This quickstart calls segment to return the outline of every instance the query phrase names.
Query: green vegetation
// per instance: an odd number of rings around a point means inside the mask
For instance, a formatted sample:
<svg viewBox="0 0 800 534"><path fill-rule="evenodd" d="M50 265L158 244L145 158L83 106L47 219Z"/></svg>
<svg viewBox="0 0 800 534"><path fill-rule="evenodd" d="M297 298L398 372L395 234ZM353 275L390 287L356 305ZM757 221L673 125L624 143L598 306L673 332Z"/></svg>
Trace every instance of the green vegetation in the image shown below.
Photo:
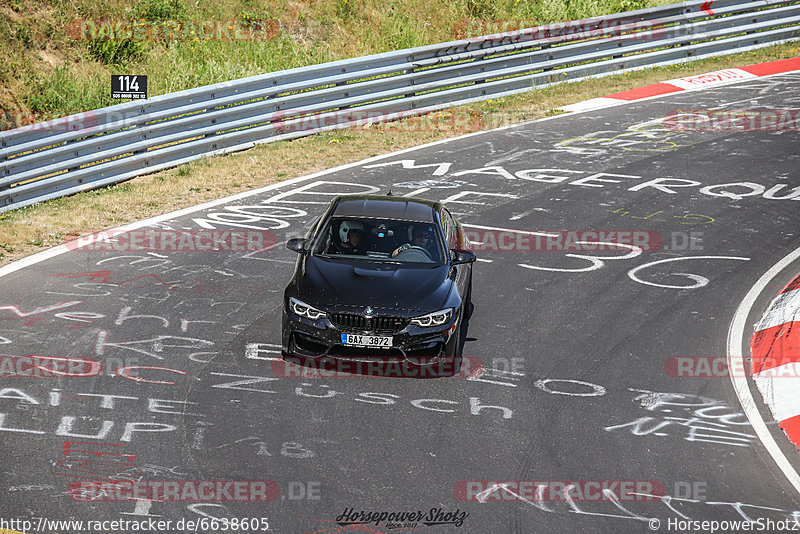
<svg viewBox="0 0 800 534"><path fill-rule="evenodd" d="M0 129L119 103L109 97L109 75L127 73L148 75L149 92L152 96L194 87L284 69L485 34L669 3L669 0L459 0L435 3L425 0L302 0L194 2L187 0L139 0L133 3L120 0L0 0L0 93L0 107L6 116L0 116Z"/></svg>

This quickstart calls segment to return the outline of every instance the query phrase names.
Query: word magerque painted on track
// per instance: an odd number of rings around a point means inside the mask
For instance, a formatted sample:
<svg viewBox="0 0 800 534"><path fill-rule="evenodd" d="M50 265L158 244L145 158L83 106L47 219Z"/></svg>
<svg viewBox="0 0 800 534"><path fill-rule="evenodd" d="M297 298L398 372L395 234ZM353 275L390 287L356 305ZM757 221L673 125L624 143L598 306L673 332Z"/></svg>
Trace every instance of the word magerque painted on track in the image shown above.
<svg viewBox="0 0 800 534"><path fill-rule="evenodd" d="M492 176L500 179L514 181L519 180L536 183L557 184L581 187L604 188L618 184L632 192L655 191L669 195L678 194L690 189L706 196L736 200L756 196L770 200L800 200L800 186L791 188L791 184L763 184L747 181L741 181L719 184L706 185L696 180L673 178L657 178L645 180L644 176L552 168L535 168L513 171L497 165L491 165L452 172L448 172L453 162L434 162L423 164L428 167L445 168L450 176L456 177L474 175ZM399 165L405 170L416 169L423 166L417 165L415 160L396 160L389 162L370 165L365 168Z"/></svg>

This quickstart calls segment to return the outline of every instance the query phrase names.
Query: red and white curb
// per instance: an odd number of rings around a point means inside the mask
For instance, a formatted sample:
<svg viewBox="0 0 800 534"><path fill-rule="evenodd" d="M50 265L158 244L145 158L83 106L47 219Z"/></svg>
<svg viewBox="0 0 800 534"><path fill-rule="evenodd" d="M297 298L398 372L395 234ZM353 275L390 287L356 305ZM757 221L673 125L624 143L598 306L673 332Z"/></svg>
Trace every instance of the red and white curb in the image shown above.
<svg viewBox="0 0 800 534"><path fill-rule="evenodd" d="M559 109L569 112L575 112L592 110L615 106L627 102L684 91L694 91L736 82L746 79L778 74L791 71L800 70L800 57L749 65L745 67L726 69L698 75L675 79L666 81L612 94L605 97L596 98L565 106Z"/></svg>
<svg viewBox="0 0 800 534"><path fill-rule="evenodd" d="M800 448L800 274L784 288L772 302L756 328L751 340L751 373L756 384L779 426L785 431L791 441Z"/></svg>

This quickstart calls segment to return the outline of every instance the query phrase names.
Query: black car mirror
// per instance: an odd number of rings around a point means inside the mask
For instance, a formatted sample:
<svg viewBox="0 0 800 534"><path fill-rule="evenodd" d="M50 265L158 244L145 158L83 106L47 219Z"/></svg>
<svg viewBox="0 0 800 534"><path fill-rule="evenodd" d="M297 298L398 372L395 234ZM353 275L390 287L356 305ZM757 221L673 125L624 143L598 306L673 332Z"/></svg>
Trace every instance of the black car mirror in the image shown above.
<svg viewBox="0 0 800 534"><path fill-rule="evenodd" d="M291 238L286 244L287 249L288 249L301 254L304 254L308 252L306 248L309 240L304 238Z"/></svg>
<svg viewBox="0 0 800 534"><path fill-rule="evenodd" d="M477 258L474 252L469 251L465 250L451 250L452 257L451 264L452 265L471 263L475 262Z"/></svg>

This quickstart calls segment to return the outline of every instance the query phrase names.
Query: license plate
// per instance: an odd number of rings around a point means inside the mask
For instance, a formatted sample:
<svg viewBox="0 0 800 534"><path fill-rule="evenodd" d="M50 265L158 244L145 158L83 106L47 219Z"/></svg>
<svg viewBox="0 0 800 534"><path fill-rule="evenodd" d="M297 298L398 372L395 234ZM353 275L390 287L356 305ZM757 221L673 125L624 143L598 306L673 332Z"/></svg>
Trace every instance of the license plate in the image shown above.
<svg viewBox="0 0 800 534"><path fill-rule="evenodd" d="M377 336L348 334L342 334L341 337L342 344L346 345L379 348L392 348L392 336Z"/></svg>

